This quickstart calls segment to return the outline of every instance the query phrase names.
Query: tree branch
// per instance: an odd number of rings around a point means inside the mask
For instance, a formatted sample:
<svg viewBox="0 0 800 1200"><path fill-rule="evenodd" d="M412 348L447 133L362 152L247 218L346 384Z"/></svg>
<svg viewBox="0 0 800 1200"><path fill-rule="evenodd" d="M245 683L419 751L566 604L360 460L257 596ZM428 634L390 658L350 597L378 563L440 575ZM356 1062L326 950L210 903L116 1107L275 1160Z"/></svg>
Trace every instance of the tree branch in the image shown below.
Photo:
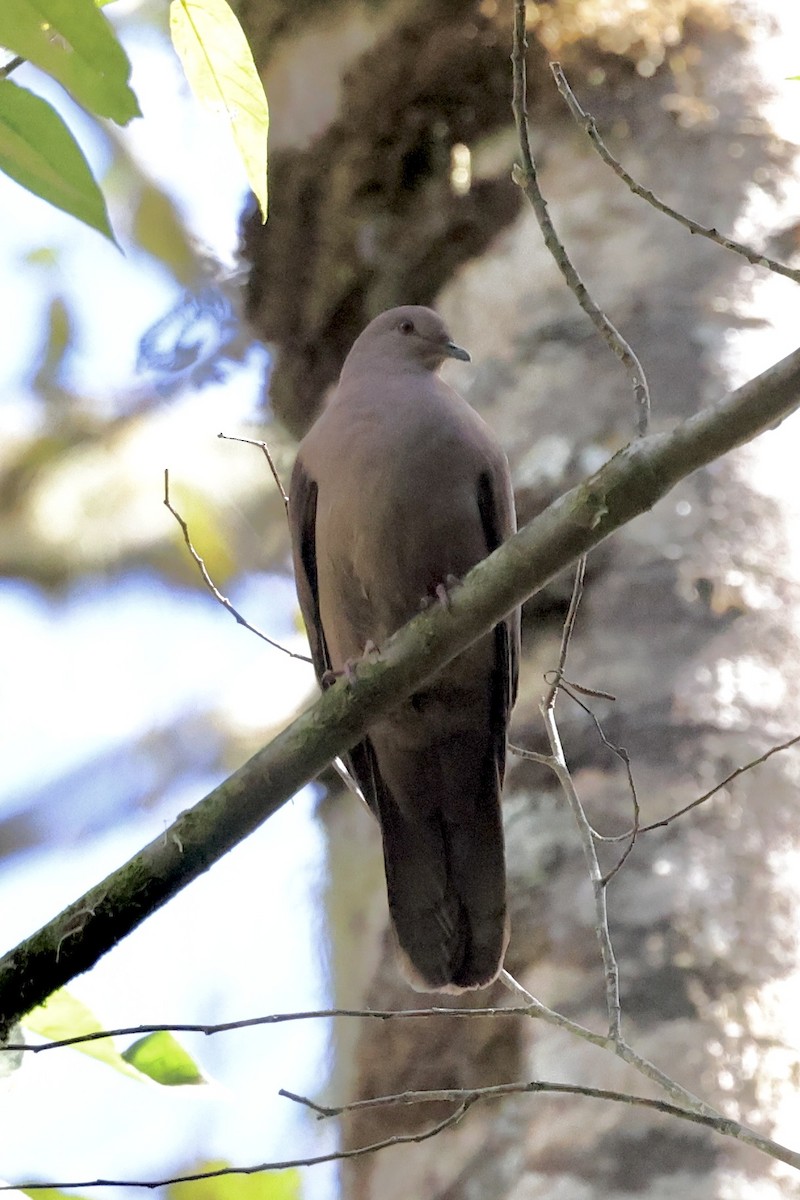
<svg viewBox="0 0 800 1200"><path fill-rule="evenodd" d="M533 208L546 245L568 286L604 341L628 370L632 380L636 410L636 430L640 437L647 432L650 410L649 388L644 370L633 349L590 295L556 231L538 183L538 176L528 134L526 66L526 0L515 0L512 60L513 78L512 108L519 140L522 165L515 164L511 177L523 191Z"/></svg>
<svg viewBox="0 0 800 1200"><path fill-rule="evenodd" d="M582 108L569 85L560 63L551 61L550 67L559 91L577 124L584 130L601 158L627 186L632 193L643 199L655 209L680 224L692 234L702 236L743 257L749 262L800 283L800 270L792 268L747 245L720 233L716 228L703 226L661 200L649 189L635 180L609 151L599 133L594 118Z"/></svg>
<svg viewBox="0 0 800 1200"><path fill-rule="evenodd" d="M164 469L164 505L175 519L181 529L185 545L197 567L204 583L217 602L234 617L238 623L274 648L293 658L310 663L310 657L290 650L272 639L242 616L227 597L222 594L213 581L203 559L192 542L187 523L171 503L169 484L169 468ZM271 467L272 461L265 443L258 442L264 449ZM282 486L275 475L279 488Z"/></svg>
<svg viewBox="0 0 800 1200"><path fill-rule="evenodd" d="M800 349L736 391L665 433L652 434L623 448L598 472L565 494L473 570L451 594L450 607L431 606L386 642L377 661L357 664L354 682L339 680L271 742L136 855L0 960L0 1032L76 975L92 966L107 950L261 824L340 753L353 746L376 719L386 713L567 566L634 517L645 512L689 474L782 421L800 405Z"/></svg>

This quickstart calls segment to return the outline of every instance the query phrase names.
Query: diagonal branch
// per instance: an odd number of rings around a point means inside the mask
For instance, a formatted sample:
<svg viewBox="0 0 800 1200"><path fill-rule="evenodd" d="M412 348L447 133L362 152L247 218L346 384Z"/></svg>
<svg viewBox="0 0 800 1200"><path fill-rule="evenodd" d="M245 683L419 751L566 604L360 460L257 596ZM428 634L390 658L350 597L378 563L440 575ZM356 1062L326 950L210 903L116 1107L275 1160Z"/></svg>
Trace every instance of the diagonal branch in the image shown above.
<svg viewBox="0 0 800 1200"><path fill-rule="evenodd" d="M747 245L720 233L716 228L704 226L664 202L649 189L635 180L609 151L598 131L594 118L582 108L569 85L560 63L552 62L550 67L558 89L576 122L586 133L601 158L627 186L632 193L643 199L655 209L680 224L692 234L704 237L741 256L749 262L800 283L800 270L788 266Z"/></svg>
<svg viewBox="0 0 800 1200"><path fill-rule="evenodd" d="M271 742L125 864L0 960L0 1033L57 988L91 966L117 942L263 822L338 755L359 741L365 730L577 558L653 505L689 474L782 421L800 405L800 349L746 385L667 432L641 438L620 451L593 476L569 491L469 573L462 585L452 590L450 607L432 606L387 641L378 660L357 665L354 682L339 680Z"/></svg>

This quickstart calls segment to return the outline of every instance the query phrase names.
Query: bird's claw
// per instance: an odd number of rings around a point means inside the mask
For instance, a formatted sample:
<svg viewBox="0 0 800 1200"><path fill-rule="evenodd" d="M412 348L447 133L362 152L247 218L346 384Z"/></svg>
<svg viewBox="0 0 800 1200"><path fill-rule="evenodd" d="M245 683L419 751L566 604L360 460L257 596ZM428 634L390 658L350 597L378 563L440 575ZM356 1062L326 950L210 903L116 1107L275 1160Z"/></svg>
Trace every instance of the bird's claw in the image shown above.
<svg viewBox="0 0 800 1200"><path fill-rule="evenodd" d="M445 582L439 582L435 587L433 595L423 597L420 603L420 609L424 611L428 609L433 603L438 602L445 609L449 611L451 607L450 591L460 582L457 577L449 573L445 578Z"/></svg>
<svg viewBox="0 0 800 1200"><path fill-rule="evenodd" d="M356 680L356 669L359 664L370 660L372 655L376 656L380 653L379 648L373 640L369 638L359 658L346 660L342 668L338 669L329 668L324 671L320 680L321 688L326 689L343 676L351 686Z"/></svg>

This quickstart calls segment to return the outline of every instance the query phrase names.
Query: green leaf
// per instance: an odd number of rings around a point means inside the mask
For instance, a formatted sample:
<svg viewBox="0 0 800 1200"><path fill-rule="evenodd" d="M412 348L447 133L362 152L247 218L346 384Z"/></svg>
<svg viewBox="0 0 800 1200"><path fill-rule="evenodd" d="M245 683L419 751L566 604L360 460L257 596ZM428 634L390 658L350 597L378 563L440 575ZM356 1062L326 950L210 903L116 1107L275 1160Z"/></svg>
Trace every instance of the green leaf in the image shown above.
<svg viewBox="0 0 800 1200"><path fill-rule="evenodd" d="M46 101L8 80L0 80L0 169L25 188L115 241L111 228L104 198L80 148L62 119Z"/></svg>
<svg viewBox="0 0 800 1200"><path fill-rule="evenodd" d="M166 1189L168 1200L300 1200L301 1193L300 1172L294 1169L248 1175L228 1175L169 1185ZM231 1164L221 1160L202 1162L184 1173L193 1174L223 1169Z"/></svg>
<svg viewBox="0 0 800 1200"><path fill-rule="evenodd" d="M204 1084L206 1080L199 1068L188 1053L168 1031L160 1031L141 1038L126 1049L122 1055L125 1061L156 1082L166 1086L188 1085Z"/></svg>
<svg viewBox="0 0 800 1200"><path fill-rule="evenodd" d="M128 84L131 68L130 62L111 25L92 0L0 0L0 44L44 70L64 86L79 104L100 116L109 117L122 126L134 117L141 115L137 99Z"/></svg>
<svg viewBox="0 0 800 1200"><path fill-rule="evenodd" d="M34 1009L22 1019L23 1026L50 1041L57 1041L67 1038L101 1031L103 1027L98 1019L86 1005L63 988L49 996L44 1004ZM77 1044L75 1049L108 1065L123 1074L141 1080L143 1074L127 1063L115 1047L112 1037L107 1037Z"/></svg>
<svg viewBox="0 0 800 1200"><path fill-rule="evenodd" d="M264 222L267 214L267 140L269 116L266 97L247 41L237 19L225 0L170 0L170 26L172 41L194 95L204 107L215 113L225 113L230 123L233 136L250 185L257 198Z"/></svg>

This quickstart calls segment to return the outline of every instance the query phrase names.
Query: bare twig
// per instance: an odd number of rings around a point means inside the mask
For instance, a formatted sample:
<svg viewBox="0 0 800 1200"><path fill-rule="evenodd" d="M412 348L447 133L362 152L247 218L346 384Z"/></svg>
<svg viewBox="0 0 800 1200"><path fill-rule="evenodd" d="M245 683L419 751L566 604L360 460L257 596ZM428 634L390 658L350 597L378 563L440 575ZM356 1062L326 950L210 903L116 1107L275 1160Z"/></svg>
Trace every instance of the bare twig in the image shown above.
<svg viewBox="0 0 800 1200"><path fill-rule="evenodd" d="M26 62L26 59L20 56L15 56L3 65L0 69L0 79L4 79Z"/></svg>
<svg viewBox="0 0 800 1200"><path fill-rule="evenodd" d="M663 1089L673 1101L691 1110L713 1118L720 1118L722 1114L668 1076L651 1062L633 1050L621 1036L616 1037L612 1035L602 1038L598 1035L591 1034L587 1037L582 1027L578 1026L573 1030L579 1037L610 1050L629 1064L639 1073ZM531 1007L531 1015L539 1015L540 1003L514 980L516 994L522 998L527 998ZM605 937L608 941L608 926L606 921L603 929L598 931L598 936ZM756 1137L761 1137L753 1131L749 1131ZM558 1022L547 1022L553 1024Z"/></svg>
<svg viewBox="0 0 800 1200"><path fill-rule="evenodd" d="M566 763L555 718L553 702L542 704L542 712L553 761L552 766L565 793L578 828L582 848L593 890L597 920L596 928L604 970L609 1028L609 1037L617 1044L621 1039L621 1008L620 1003L618 969L609 932L606 896L607 892L599 866L591 827L587 819Z"/></svg>
<svg viewBox="0 0 800 1200"><path fill-rule="evenodd" d="M625 748L610 741L603 730L601 722L594 712L574 692L572 686L562 679L562 691L590 717L603 744L622 762L626 772L628 786L633 806L633 824L625 834L610 836L601 834L593 829L593 835L598 841L609 842L619 842L627 839L628 843L616 864L602 879L605 887L622 867L633 848L640 830L640 806L629 753Z"/></svg>
<svg viewBox="0 0 800 1200"><path fill-rule="evenodd" d="M647 1100L575 1086L540 1084L505 1085L509 1090L530 1091L558 1090L640 1104L687 1119L699 1114L703 1123L723 1134L747 1143L776 1159L800 1168L800 1154L787 1148L724 1116L682 1087L625 1043L591 1031L543 1005L505 971L500 976L516 995L526 1001L525 1007L473 1009L435 1007L415 1010L321 1010L270 1015L214 1025L182 1024L143 1025L103 1031L39 1045L9 1044L4 1048L37 1052L74 1045L107 1037L145 1034L158 1031L216 1033L299 1020L339 1018L365 1018L383 1021L427 1017L469 1018L520 1017L537 1018L602 1048L608 1049L627 1062L639 1073L665 1090L678 1107L651 1100ZM505 1094L504 1090L488 1088L462 1093L449 1090L405 1095L413 1097L405 1101L384 1098L373 1101L361 1101L337 1111L383 1103L450 1099L461 1101L465 1107L417 1138L424 1140L454 1123L475 1099ZM251 1167L226 1169L220 1174L251 1174L260 1171L335 1161L335 1156L320 1156L283 1163L266 1163ZM396 1143L392 1138L345 1154L344 1157L356 1157ZM291 1098L315 1108L320 1114L333 1115L334 1110L328 1110L291 1093L281 1092ZM53 1187L106 1185L116 1181L98 1180L74 1184L50 1183ZM128 1181L130 1186L158 1186L144 1181ZM206 1175L196 1175L182 1178L197 1179Z"/></svg>
<svg viewBox="0 0 800 1200"><path fill-rule="evenodd" d="M311 1109L321 1121L351 1112L377 1108L429 1103L461 1103L470 1106L475 1102L504 1098L510 1095L538 1093L563 1094L599 1099L650 1109L697 1123L728 1135L738 1123L722 1116L714 1117L706 1116L668 1102L627 1093L581 1085L537 1080L514 1082L470 1089L448 1088L405 1092L356 1101L336 1106L321 1105L311 1099L280 1088L279 1095Z"/></svg>
<svg viewBox="0 0 800 1200"><path fill-rule="evenodd" d="M102 1179L75 1181L28 1182L14 1185L0 1183L0 1192L21 1189L28 1191L72 1188L123 1187L153 1189L170 1185L229 1176L253 1175L269 1171L278 1171L342 1161L362 1157L392 1146L424 1142L453 1126L462 1118L469 1105L465 1103L458 1106L451 1114L420 1134L399 1134L359 1148L331 1152L326 1154L238 1167L232 1166L157 1180L125 1179Z"/></svg>
<svg viewBox="0 0 800 1200"><path fill-rule="evenodd" d="M360 1109L391 1105L451 1102L457 1106L448 1116L419 1134L396 1135L362 1147L302 1158L238 1167L226 1167L159 1180L124 1180L104 1179L73 1181L53 1181L0 1186L0 1192L22 1187L26 1190L80 1188L108 1186L148 1188L234 1175L248 1175L358 1158L392 1146L426 1141L458 1123L473 1104L516 1094L568 1094L645 1108L698 1124L751 1146L799 1170L800 1154L719 1114L698 1111L667 1102L610 1090L536 1080L475 1089L443 1089L426 1092L409 1092L359 1101L337 1107L322 1106L303 1096L281 1088L279 1094L316 1112L320 1119Z"/></svg>
<svg viewBox="0 0 800 1200"><path fill-rule="evenodd" d="M234 617L237 622L273 647L281 651L289 657L300 661L311 662L309 656L291 650L272 639L245 619L236 609L227 597L222 594L211 579L203 559L193 545L186 522L172 505L169 494L169 471L165 468L164 477L164 504L181 528L185 544L198 568L204 583L216 600Z"/></svg>
<svg viewBox="0 0 800 1200"><path fill-rule="evenodd" d="M514 1017L542 1018L549 1023L574 1033L595 1044L605 1046L608 1040L605 1036L593 1033L541 1004L514 981L517 994L526 1001L524 1007L455 1008L435 1007L402 1010L340 1009L313 1010L272 1014L217 1024L171 1023L143 1024L91 1032L42 1043L7 1043L0 1046L0 1051L24 1051L36 1054L50 1050L67 1048L106 1038L140 1036L156 1032L199 1033L208 1036L256 1027L310 1020L342 1018L360 1018L383 1021L436 1017L459 1018Z"/></svg>
<svg viewBox="0 0 800 1200"><path fill-rule="evenodd" d="M679 223L693 234L705 237L723 247L738 254L754 265L763 267L800 284L800 271L777 261L747 245L721 234L716 228L703 226L661 200L650 190L636 181L610 152L600 135L593 117L582 108L567 81L560 63L552 62L550 67L559 90L577 124L584 130L602 159L626 185L633 193L643 199L657 210Z"/></svg>
<svg viewBox="0 0 800 1200"><path fill-rule="evenodd" d="M555 702L556 696L562 681L571 639L573 634L578 610L583 593L586 565L586 555L581 555L576 564L576 569L570 601L567 613L563 624L557 666L553 673L554 677L543 702L545 706L552 706Z"/></svg>
<svg viewBox="0 0 800 1200"><path fill-rule="evenodd" d="M220 432L217 438L253 445L261 448L266 458L275 483L281 496L287 514L288 516L289 501L288 496L283 486L268 445L265 441L241 437L230 435Z"/></svg>
<svg viewBox="0 0 800 1200"><path fill-rule="evenodd" d="M571 693L576 693L590 698L607 700L611 702L616 702L617 698L614 694L600 689L592 688L578 683L566 677L562 672L560 677L562 686L569 688ZM546 682L549 682L551 676L556 677L556 670L546 671L544 677Z"/></svg>
<svg viewBox="0 0 800 1200"><path fill-rule="evenodd" d="M787 740L772 747L761 755L734 770L727 776L702 795L662 820L641 827L639 833L645 833L666 827L674 821L704 803L738 777L765 762L775 754L794 746L800 742L800 733Z"/></svg>
<svg viewBox="0 0 800 1200"><path fill-rule="evenodd" d="M522 1094L565 1094L585 1097L650 1109L701 1125L723 1135L753 1146L773 1158L800 1169L800 1153L760 1135L737 1122L720 1114L705 1113L668 1102L610 1090L563 1083L536 1080L490 1086L473 1089L437 1089L429 1091L413 1091L358 1101L335 1107L322 1106L307 1098L281 1089L279 1094L305 1106L317 1113L319 1120L357 1110L388 1106L446 1102L461 1103L465 1110L477 1102Z"/></svg>
<svg viewBox="0 0 800 1200"><path fill-rule="evenodd" d="M610 1090L536 1080L474 1089L442 1089L425 1092L409 1092L359 1101L337 1107L327 1107L282 1088L279 1094L316 1112L320 1119L356 1110L391 1105L451 1102L457 1106L448 1116L419 1134L396 1135L362 1147L302 1158L237 1167L232 1166L159 1180L102 1179L75 1181L53 1181L0 1186L0 1192L22 1187L26 1190L80 1188L106 1186L131 1187L152 1189L160 1186L235 1175L249 1175L359 1158L391 1146L424 1142L458 1123L473 1104L517 1094L568 1094L645 1108L695 1123L752 1146L777 1160L800 1169L800 1154L719 1114L698 1111L667 1102Z"/></svg>
<svg viewBox="0 0 800 1200"><path fill-rule="evenodd" d="M547 204L540 190L528 132L526 102L527 90L525 52L527 48L526 31L526 0L515 0L514 34L512 55L513 77L513 93L512 106L521 150L522 166L516 165L513 172L514 181L521 187L533 208L542 231L545 243L569 287L581 307L617 358L624 364L632 378L636 410L636 432L641 437L647 432L650 409L649 388L644 370L632 348L589 294L557 233L548 213Z"/></svg>

